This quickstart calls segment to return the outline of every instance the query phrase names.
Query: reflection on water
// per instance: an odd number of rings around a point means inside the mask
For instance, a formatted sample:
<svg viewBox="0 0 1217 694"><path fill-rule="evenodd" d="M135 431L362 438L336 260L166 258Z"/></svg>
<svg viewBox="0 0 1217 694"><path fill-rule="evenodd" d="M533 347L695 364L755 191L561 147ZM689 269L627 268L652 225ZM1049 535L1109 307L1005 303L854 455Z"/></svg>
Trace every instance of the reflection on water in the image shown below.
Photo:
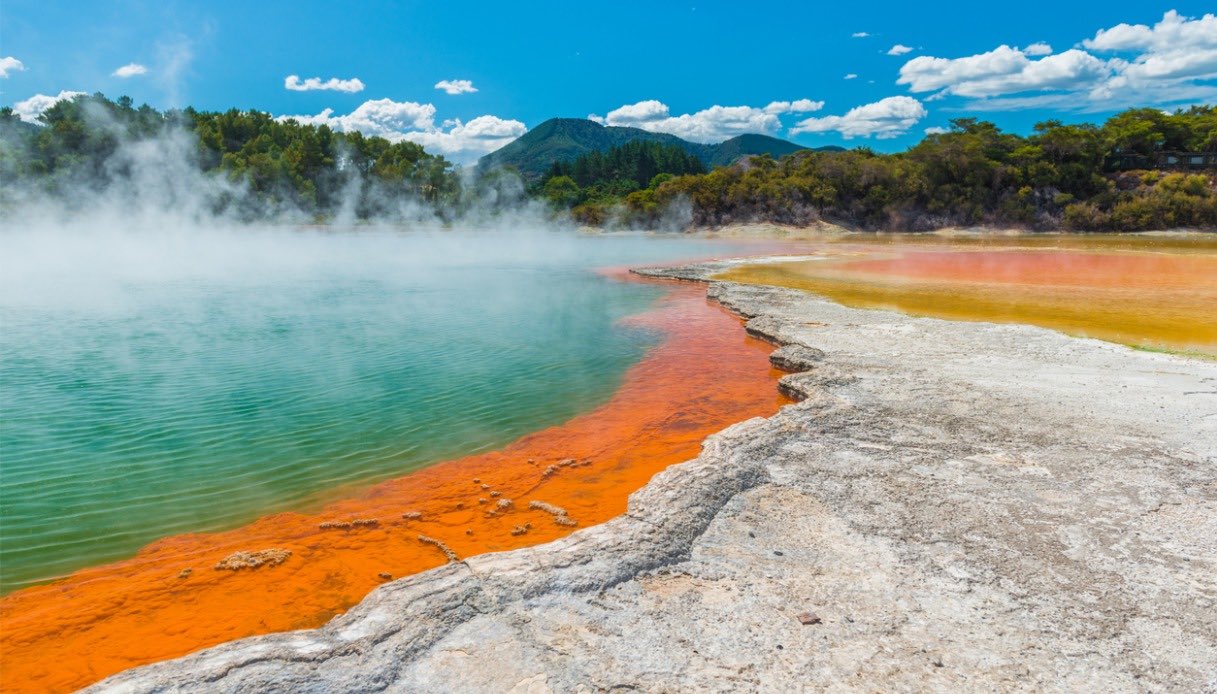
<svg viewBox="0 0 1217 694"><path fill-rule="evenodd" d="M1070 334L1112 341L1143 348L1217 356L1217 236L1195 234L1086 236L1052 235L995 237L892 236L861 240L856 237L816 245L816 260L737 267L723 274L722 279L794 287L818 293L850 306L894 309L914 314L961 320L1025 323L1056 329Z"/></svg>

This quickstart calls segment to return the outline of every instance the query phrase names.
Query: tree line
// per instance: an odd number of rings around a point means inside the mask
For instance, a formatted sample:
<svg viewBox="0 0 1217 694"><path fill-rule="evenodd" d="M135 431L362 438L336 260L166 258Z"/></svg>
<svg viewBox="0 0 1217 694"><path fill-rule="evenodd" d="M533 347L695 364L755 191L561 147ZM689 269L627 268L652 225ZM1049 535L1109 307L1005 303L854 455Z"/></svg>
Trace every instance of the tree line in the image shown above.
<svg viewBox="0 0 1217 694"><path fill-rule="evenodd" d="M171 153L199 171L238 184L242 194L216 198L215 206L240 205L243 216L257 217L289 208L324 219L346 203L357 217L375 217L386 206L407 199L441 209L459 204L461 188L458 173L450 162L409 141L394 142L353 132L337 132L327 126L279 120L260 111L205 112L190 108L161 112L147 105L135 107L128 96L113 101L99 93L59 101L39 116L39 125L22 122L11 108L0 109L0 174L6 181L27 183L43 193L66 198L82 190L101 193L118 180L131 177L133 168L146 164L137 158L116 156L126 145L185 135L186 150Z"/></svg>
<svg viewBox="0 0 1217 694"><path fill-rule="evenodd" d="M407 201L452 220L468 209L512 206L526 196L545 201L554 212L584 223L650 227L677 219L684 225L710 226L757 221L803 225L821 220L867 230L925 230L958 225L1002 225L1041 230L1128 231L1180 227L1217 228L1217 189L1213 170L1173 171L1119 168L1162 152L1217 152L1217 107L1200 106L1168 113L1154 109L1129 109L1098 125L1042 121L1028 137L1004 132L992 123L972 118L955 119L947 132L931 134L905 152L882 154L864 148L835 152L799 151L777 160L757 155L709 171L697 157L674 145L639 140L553 165L542 179L528 188L509 171L497 170L463 178L460 168L416 144L275 118L260 111L159 110L95 94L60 101L43 113L38 125L22 122L10 108L0 109L0 173L8 195L14 182L67 199L82 188L102 191L115 180L131 176L139 161L114 156L127 144L178 135L185 144L180 156L188 166L252 194L216 198L213 205L236 207L244 217L269 216L287 207L325 221L345 206L357 217L376 217Z"/></svg>
<svg viewBox="0 0 1217 694"><path fill-rule="evenodd" d="M931 134L904 153L881 154L862 148L841 152L797 152L777 160L760 155L704 174L677 176L649 190L634 191L618 199L615 214L624 224L651 226L675 203L685 202L695 226L757 221L803 225L822 220L869 230L925 230L958 225L1003 225L1041 230L1132 231L1181 227L1217 228L1217 189L1213 170L1192 171L1118 170L1112 167L1121 155L1179 151L1217 152L1217 109L1209 105L1168 113L1153 109L1130 109L1099 125L1041 121L1028 137L1005 133L992 123L970 118L955 119L949 132ZM574 210L590 222L605 210Z"/></svg>

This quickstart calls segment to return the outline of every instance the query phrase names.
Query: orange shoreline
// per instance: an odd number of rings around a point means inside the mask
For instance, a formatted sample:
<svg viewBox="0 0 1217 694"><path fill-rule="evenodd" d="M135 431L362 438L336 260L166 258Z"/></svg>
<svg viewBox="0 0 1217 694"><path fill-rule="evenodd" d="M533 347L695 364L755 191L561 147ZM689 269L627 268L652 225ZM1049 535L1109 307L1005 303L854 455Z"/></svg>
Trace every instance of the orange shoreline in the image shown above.
<svg viewBox="0 0 1217 694"><path fill-rule="evenodd" d="M560 507L580 528L602 522L625 512L627 497L665 467L696 457L704 437L740 420L773 413L785 401L773 387L778 374L767 361L771 346L744 335L739 319L705 299L703 286L675 283L653 309L628 321L664 331L665 339L630 370L609 402L564 424L523 437L499 451L449 461L373 487L313 514L279 513L224 533L174 535L153 543L128 560L82 570L60 581L17 591L0 600L0 679L8 692L68 692L128 668L175 657L227 641L258 634L320 626L352 606L383 581L435 568L447 561L440 548L418 537L435 538L460 557L544 543L576 530L559 516L528 506L533 500ZM233 571L213 568L232 553L274 548L292 552L281 564ZM353 520L376 520L344 528Z"/></svg>

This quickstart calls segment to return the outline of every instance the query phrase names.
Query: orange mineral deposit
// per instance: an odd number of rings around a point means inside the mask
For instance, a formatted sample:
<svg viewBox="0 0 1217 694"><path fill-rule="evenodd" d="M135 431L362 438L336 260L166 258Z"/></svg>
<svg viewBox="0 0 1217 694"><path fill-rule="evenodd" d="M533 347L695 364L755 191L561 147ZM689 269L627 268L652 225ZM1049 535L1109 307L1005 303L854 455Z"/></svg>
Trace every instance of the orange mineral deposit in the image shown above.
<svg viewBox="0 0 1217 694"><path fill-rule="evenodd" d="M83 570L56 582L14 592L0 600L0 676L7 692L66 692L125 669L178 656L230 640L270 632L316 627L353 606L380 583L442 565L449 559L543 543L622 514L628 496L666 466L695 458L704 437L745 418L773 413L782 402L767 358L772 347L745 336L737 318L705 300L702 285L671 284L670 293L648 312L631 321L665 332L664 340L632 368L609 403L559 426L531 434L498 451L446 462L373 487L352 498L333 503L314 515L283 512L224 533L175 535L153 543L128 560Z"/></svg>

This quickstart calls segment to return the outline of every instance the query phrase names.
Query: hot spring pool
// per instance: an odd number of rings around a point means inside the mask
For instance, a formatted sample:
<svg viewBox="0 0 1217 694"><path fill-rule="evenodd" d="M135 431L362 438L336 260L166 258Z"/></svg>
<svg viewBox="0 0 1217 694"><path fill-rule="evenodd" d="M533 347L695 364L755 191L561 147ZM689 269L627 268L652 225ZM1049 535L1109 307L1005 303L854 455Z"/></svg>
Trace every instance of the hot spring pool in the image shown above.
<svg viewBox="0 0 1217 694"><path fill-rule="evenodd" d="M653 343L655 335L615 324L621 317L641 311L661 292L656 287L612 281L593 272L596 267L666 261L730 251L723 243L637 236L583 236L543 232L341 233L289 230L156 235L77 232L67 236L7 233L0 238L4 268L0 285L0 408L2 419L0 587L6 591L125 555L166 534L229 528L274 511L313 507L345 491L444 459L496 447L530 431L558 423L607 399L625 371Z"/></svg>

